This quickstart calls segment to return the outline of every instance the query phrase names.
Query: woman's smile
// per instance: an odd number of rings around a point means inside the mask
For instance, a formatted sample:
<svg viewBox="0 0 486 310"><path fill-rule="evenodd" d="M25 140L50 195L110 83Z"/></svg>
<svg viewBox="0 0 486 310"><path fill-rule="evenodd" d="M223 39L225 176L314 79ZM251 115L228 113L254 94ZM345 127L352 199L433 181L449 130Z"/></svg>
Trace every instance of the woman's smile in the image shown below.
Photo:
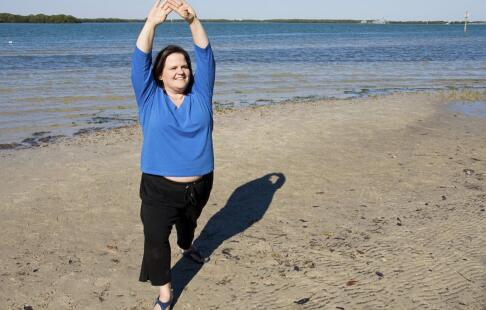
<svg viewBox="0 0 486 310"><path fill-rule="evenodd" d="M183 93L186 89L189 83L189 74L191 74L189 67L187 63L183 54L178 53L174 53L167 56L164 68L162 74L160 78L164 85L165 90L169 92L176 93Z"/></svg>

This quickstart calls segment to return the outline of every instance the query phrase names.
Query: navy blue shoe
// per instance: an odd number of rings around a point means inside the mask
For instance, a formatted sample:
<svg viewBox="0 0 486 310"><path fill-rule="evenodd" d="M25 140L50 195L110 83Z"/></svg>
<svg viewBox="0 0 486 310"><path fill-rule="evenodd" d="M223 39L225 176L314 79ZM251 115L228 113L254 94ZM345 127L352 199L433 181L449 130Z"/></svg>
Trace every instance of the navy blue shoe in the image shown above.
<svg viewBox="0 0 486 310"><path fill-rule="evenodd" d="M203 264L209 261L209 257L204 257L195 246L191 246L191 248L187 250L182 250L182 252L183 256L198 264Z"/></svg>
<svg viewBox="0 0 486 310"><path fill-rule="evenodd" d="M159 298L160 296L161 295L157 296L157 297L154 302L154 308L157 305L159 305L161 309L162 310L166 310L170 307L172 306L173 296L172 290L171 293L169 301L164 303L165 302L161 302Z"/></svg>

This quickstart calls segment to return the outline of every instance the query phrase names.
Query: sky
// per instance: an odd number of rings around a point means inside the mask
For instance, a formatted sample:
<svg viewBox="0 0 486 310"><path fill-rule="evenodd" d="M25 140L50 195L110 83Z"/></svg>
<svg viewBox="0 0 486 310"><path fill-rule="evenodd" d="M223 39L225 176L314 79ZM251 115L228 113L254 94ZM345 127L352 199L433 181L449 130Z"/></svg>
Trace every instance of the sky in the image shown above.
<svg viewBox="0 0 486 310"><path fill-rule="evenodd" d="M200 18L211 19L273 19L277 18L292 19L358 19L415 20L464 20L465 10L469 11L470 20L479 20L486 21L486 0L240 0L189 0ZM76 1L60 0L0 0L0 12L24 15L43 13L48 14L66 14L82 18L110 17L144 19L154 0L80 0Z"/></svg>

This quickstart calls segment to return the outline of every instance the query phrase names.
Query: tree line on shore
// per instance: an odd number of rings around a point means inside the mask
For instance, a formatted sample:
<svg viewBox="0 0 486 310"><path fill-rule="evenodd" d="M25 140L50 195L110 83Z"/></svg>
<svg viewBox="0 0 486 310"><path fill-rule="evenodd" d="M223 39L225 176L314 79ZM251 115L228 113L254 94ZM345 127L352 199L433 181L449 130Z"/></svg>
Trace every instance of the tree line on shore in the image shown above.
<svg viewBox="0 0 486 310"><path fill-rule="evenodd" d="M73 23L96 22L140 22L144 20L134 20L114 18L97 18L93 19L77 18L71 15L60 14L58 15L49 15L41 14L22 16L24 15L18 15L7 13L0 13L0 23Z"/></svg>
<svg viewBox="0 0 486 310"><path fill-rule="evenodd" d="M7 13L0 13L0 22L3 23L79 23L80 21L76 18L74 16L61 14L59 15L47 15L41 14L24 16L20 15L16 15Z"/></svg>
<svg viewBox="0 0 486 310"><path fill-rule="evenodd" d="M144 20L136 19L104 18L78 18L71 15L66 15L62 14L56 15L47 15L43 14L29 15L26 16L7 13L0 13L0 23L81 23L94 22L101 23L132 22L144 22ZM248 23L253 22L294 23L373 23L373 20L357 20L343 19L339 20L329 19L272 19L264 20L242 19L235 20L219 19L204 19L204 21L213 22L244 22ZM386 21L386 23L393 24L458 24L464 22L458 21L447 22L445 21ZM182 20L174 19L173 22L182 22ZM469 22L472 23L483 23L481 22Z"/></svg>

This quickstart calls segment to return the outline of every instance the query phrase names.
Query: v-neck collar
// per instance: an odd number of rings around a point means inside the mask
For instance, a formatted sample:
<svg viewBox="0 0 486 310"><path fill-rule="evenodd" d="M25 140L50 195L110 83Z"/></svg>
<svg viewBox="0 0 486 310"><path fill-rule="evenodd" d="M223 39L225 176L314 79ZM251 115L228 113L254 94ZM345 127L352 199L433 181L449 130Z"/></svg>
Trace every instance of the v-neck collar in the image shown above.
<svg viewBox="0 0 486 310"><path fill-rule="evenodd" d="M168 94L164 92L164 94L166 97L168 101L172 108L176 110L180 110L186 102L188 96L186 95L184 95L184 97L180 105L178 106L176 105Z"/></svg>

